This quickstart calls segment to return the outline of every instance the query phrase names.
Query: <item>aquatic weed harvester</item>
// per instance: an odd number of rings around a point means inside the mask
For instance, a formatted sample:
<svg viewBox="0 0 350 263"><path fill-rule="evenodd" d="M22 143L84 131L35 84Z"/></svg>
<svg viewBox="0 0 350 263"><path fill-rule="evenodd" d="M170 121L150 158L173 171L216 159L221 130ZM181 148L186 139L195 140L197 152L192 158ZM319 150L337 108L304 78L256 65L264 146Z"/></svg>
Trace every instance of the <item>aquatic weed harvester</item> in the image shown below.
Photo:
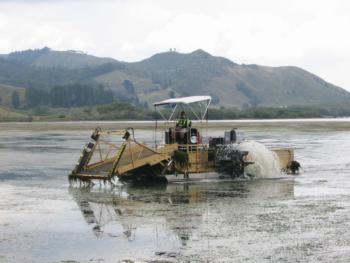
<svg viewBox="0 0 350 263"><path fill-rule="evenodd" d="M103 130L97 127L92 133L90 142L86 144L76 166L69 176L70 180L90 183L93 179L114 183L116 179L123 182L134 181L160 182L197 180L215 177L220 178L235 178L244 176L246 167L254 163L254 157L247 151L240 150L239 146L243 140L243 135L237 128L224 132L223 136L217 137L208 137L208 110L211 100L211 96L192 96L180 98L174 98L154 103L155 110L160 119L155 119L153 142L145 143L138 140L132 127L121 130ZM271 149L278 157L279 167L286 172L295 173L298 169L298 164L294 159L294 150L289 148ZM185 126L179 127L179 121L175 120L186 113L195 121L182 120L182 124L187 122Z"/></svg>

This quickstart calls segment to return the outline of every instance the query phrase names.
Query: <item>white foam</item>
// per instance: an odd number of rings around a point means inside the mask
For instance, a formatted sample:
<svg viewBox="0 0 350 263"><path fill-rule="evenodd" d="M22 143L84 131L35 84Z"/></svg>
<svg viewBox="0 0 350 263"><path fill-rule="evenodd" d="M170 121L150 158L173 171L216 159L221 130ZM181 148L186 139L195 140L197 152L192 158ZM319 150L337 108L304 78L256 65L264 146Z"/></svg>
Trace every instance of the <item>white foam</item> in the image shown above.
<svg viewBox="0 0 350 263"><path fill-rule="evenodd" d="M275 178L281 176L281 170L279 160L279 158L275 152L271 151L264 145L255 141L244 141L237 146L237 150L238 149L242 151L249 151L248 157L250 161L251 159L254 163L247 166L245 170L245 173L252 176L256 178Z"/></svg>

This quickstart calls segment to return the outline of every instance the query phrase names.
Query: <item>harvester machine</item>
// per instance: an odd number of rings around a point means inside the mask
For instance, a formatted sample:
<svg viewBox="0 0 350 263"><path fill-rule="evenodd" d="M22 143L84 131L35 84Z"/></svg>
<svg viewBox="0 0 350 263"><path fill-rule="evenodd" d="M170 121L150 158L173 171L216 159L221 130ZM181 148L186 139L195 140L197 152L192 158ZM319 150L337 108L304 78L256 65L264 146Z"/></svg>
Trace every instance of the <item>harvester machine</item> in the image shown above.
<svg viewBox="0 0 350 263"><path fill-rule="evenodd" d="M69 177L70 180L78 180L86 182L97 179L112 182L117 178L121 181L130 181L140 180L164 182L171 180L205 179L211 177L222 178L223 175L233 178L239 177L244 175L246 167L254 163L249 152L240 150L238 146L244 139L243 133L236 129L225 132L223 137L210 137L204 136L208 131L207 111L211 100L211 96L193 96L166 100L154 104L156 111L158 106L168 106L167 111L157 111L163 118L162 122L155 121L154 137L154 144L141 142L136 139L133 128L128 128L124 130L104 131L97 127L92 134L90 142L85 145L78 162ZM292 149L273 149L273 151L278 155L282 169L288 170L294 161L294 154ZM186 106L193 118L197 118L196 123L185 128L179 128L175 120L177 111L183 113ZM200 104L199 111L195 111L191 105L195 103ZM166 118L164 113L168 113L170 117ZM161 134L161 141L156 137ZM163 126L162 131L159 126Z"/></svg>

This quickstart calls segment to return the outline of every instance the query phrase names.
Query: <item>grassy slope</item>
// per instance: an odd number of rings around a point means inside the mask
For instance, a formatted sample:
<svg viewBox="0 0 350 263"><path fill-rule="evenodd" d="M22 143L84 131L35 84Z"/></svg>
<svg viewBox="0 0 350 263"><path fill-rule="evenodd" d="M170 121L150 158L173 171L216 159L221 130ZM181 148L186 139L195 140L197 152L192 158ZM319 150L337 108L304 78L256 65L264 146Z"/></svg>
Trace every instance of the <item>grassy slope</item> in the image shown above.
<svg viewBox="0 0 350 263"><path fill-rule="evenodd" d="M306 105L316 105L320 104L345 102L350 100L350 96L348 92L328 83L316 76L299 68L293 67L275 67L253 66L241 66L230 69L230 72L226 78L217 79L214 85L220 85L222 90L221 98L225 98L224 94L234 93L236 95L245 97L244 99L240 98L241 102L250 100L251 98L237 88L240 82L244 84L248 92L260 100L259 106L275 106ZM226 85L219 82L226 81ZM228 101L229 96L226 96Z"/></svg>
<svg viewBox="0 0 350 263"><path fill-rule="evenodd" d="M0 122L9 121L27 121L31 120L31 117L28 115L24 113L19 112L0 106Z"/></svg>

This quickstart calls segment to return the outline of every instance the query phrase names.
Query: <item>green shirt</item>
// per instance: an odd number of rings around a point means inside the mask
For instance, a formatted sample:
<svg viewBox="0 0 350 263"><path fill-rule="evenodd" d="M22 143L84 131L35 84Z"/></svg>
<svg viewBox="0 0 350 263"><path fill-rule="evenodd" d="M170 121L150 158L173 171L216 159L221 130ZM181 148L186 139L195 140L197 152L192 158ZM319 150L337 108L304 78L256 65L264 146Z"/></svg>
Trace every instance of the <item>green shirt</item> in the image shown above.
<svg viewBox="0 0 350 263"><path fill-rule="evenodd" d="M176 126L179 127L183 128L187 128L191 126L191 120L190 120L186 118L180 118L177 122Z"/></svg>

